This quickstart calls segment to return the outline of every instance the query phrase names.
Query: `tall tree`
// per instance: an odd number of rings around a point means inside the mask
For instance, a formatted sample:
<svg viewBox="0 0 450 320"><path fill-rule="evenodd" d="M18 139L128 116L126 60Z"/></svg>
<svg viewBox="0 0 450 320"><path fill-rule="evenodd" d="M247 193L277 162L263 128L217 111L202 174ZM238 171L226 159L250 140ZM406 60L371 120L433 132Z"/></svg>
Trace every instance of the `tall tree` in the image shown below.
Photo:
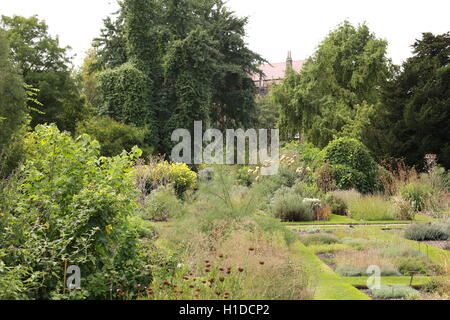
<svg viewBox="0 0 450 320"><path fill-rule="evenodd" d="M380 100L380 92L379 88L391 71L390 62L386 57L387 42L376 38L365 24L355 27L346 21L334 30L322 41L317 50L307 62L303 70L298 74L291 72L283 83L275 88L273 92L274 98L281 106L281 120L284 137L291 138L299 132L309 141L320 147L325 147L334 136L345 135L351 135L357 137L361 133L359 129L365 127L357 122L369 118L365 113L369 112Z"/></svg>
<svg viewBox="0 0 450 320"><path fill-rule="evenodd" d="M439 162L450 169L450 33L439 35L434 35L430 33L424 33L422 39L416 41L413 46L414 55L405 62L401 70L383 87L383 103L377 111L373 124L375 132L377 152L380 156L404 157L408 164L422 167L424 155L432 153L438 155Z"/></svg>
<svg viewBox="0 0 450 320"><path fill-rule="evenodd" d="M50 36L48 32L48 27L44 21L40 21L36 16L28 18L17 16L12 17L2 16L1 23L4 28L12 50L14 62L22 73L25 82L35 88L39 89L38 99L43 105L37 105L31 102L32 126L42 123L56 123L60 129L73 132L77 121L83 118L85 103L81 96L78 88L69 68L70 60L67 54L67 48L61 48L58 39Z"/></svg>
<svg viewBox="0 0 450 320"><path fill-rule="evenodd" d="M195 119L221 127L230 126L249 126L252 122L255 111L255 87L248 74L257 71L257 65L262 61L261 57L248 49L244 41L246 19L237 18L225 8L222 0L127 0L122 2L116 19L105 19L105 28L97 42L99 56L98 63L94 66L99 70L118 69L126 63L144 76L146 98L140 100L147 106L139 118L131 122L140 126L139 122L145 117L150 134L146 142L153 144L158 152L167 154L170 149L170 129L175 128L191 128ZM104 99L110 105L103 105L103 111L122 108L122 105L113 106L109 97L118 93L114 88L101 86ZM107 80L100 75L100 80Z"/></svg>
<svg viewBox="0 0 450 320"><path fill-rule="evenodd" d="M25 99L26 97L23 80L11 61L10 50L4 31L0 29L0 130L0 153L2 153L3 148L10 142L13 135L22 126L26 113L26 106Z"/></svg>
<svg viewBox="0 0 450 320"><path fill-rule="evenodd" d="M25 86L22 78L11 60L9 45L4 31L0 28L0 177L8 176L20 160L22 155L22 137L25 130L27 115Z"/></svg>

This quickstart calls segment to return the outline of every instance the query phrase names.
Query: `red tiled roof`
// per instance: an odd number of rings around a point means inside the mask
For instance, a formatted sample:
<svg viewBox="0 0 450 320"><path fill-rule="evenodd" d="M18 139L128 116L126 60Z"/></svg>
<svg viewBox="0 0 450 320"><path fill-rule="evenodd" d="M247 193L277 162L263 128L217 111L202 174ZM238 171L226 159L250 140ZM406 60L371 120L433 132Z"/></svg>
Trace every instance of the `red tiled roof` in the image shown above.
<svg viewBox="0 0 450 320"><path fill-rule="evenodd" d="M259 66L259 69L263 72L265 76L264 79L267 80L274 80L283 79L285 76L286 66L286 62L280 62L282 63L263 64ZM293 69L297 72L299 72L302 68L306 60L296 60L298 61L293 61ZM259 81L260 79L258 74L254 74L251 78L255 81Z"/></svg>

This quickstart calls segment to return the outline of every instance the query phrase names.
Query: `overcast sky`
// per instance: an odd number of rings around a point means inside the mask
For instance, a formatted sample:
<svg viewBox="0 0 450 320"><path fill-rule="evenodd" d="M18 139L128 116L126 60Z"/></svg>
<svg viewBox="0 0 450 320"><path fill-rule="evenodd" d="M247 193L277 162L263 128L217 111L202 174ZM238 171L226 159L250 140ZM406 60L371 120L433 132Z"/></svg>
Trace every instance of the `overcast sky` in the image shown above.
<svg viewBox="0 0 450 320"><path fill-rule="evenodd" d="M402 63L411 53L410 45L425 32L442 33L450 31L450 0L444 0L334 0L229 0L229 7L240 16L249 16L248 35L247 41L250 47L271 62L280 62L286 59L287 51L292 50L294 60L307 58L329 31L345 19L355 24L366 21L372 31L379 37L389 41L389 55L395 63ZM75 63L80 63L93 38L97 36L102 26L102 19L117 9L116 0L0 0L0 14L29 16L35 14L47 21L52 35L58 35L62 45L70 45L73 49L72 53L77 55Z"/></svg>

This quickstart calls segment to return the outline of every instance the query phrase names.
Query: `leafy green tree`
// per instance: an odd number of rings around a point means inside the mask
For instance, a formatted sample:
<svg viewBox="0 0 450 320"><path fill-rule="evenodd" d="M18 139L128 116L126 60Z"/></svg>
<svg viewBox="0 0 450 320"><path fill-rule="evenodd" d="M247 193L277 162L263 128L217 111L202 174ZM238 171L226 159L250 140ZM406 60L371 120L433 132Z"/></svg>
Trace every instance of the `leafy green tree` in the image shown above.
<svg viewBox="0 0 450 320"><path fill-rule="evenodd" d="M130 218L137 208L138 193L135 187L135 178L131 170L132 161L142 154L139 149L110 158L99 156L100 147L98 142L84 134L75 140L66 133L61 133L54 124L50 126L38 125L35 131L28 136L26 141L27 159L17 175L13 176L6 186L0 185L0 276L5 272L11 284L0 281L0 298L6 290L9 297L35 299L70 298L70 292L63 295L64 263L80 266L83 277L83 290L74 293L78 298L107 299L117 296L116 292L110 292L111 287L117 288L120 283L123 290L132 295L136 285L151 282L150 258L143 255Z"/></svg>
<svg viewBox="0 0 450 320"><path fill-rule="evenodd" d="M404 158L409 165L416 165L423 169L423 159L426 154L437 154L439 160L445 167L450 168L450 49L450 33L439 35L434 35L430 33L424 33L422 39L416 41L414 45L414 55L405 62L401 70L383 88L383 101L372 122L373 130L372 135L373 141L372 146L379 157L391 156L397 158Z"/></svg>
<svg viewBox="0 0 450 320"><path fill-rule="evenodd" d="M26 102L27 97L24 83L22 78L11 60L9 45L4 33L0 28L0 177L8 176L15 168L21 159L23 154L22 145L22 138L28 122Z"/></svg>
<svg viewBox="0 0 450 320"><path fill-rule="evenodd" d="M20 75L17 71L12 62L10 56L10 51L7 40L3 31L0 28L0 129L0 153L7 144L11 141L12 137L19 129L23 123L26 112L26 95L24 87L24 83Z"/></svg>
<svg viewBox="0 0 450 320"><path fill-rule="evenodd" d="M121 8L115 20L107 19L100 38L96 42L99 57L92 70L100 70L107 74L112 70L120 70L121 66L126 65L142 73L141 79L145 80L145 98L140 99L141 104L135 104L138 109L128 121L142 127L143 118L150 130L146 141L154 146L158 152L168 154L171 144L169 131L175 128L191 128L194 120L202 120L220 127L227 126L249 126L254 120L256 107L254 99L256 89L248 74L257 71L257 65L262 61L261 57L248 49L244 41L246 19L240 19L225 8L222 0L127 0L121 3ZM110 111L126 108L129 113L128 107L118 103L111 103L111 96L117 96L120 84L117 88L101 86L101 92L104 98L102 113L109 114L119 121L125 121ZM123 96L134 100L135 91L122 91Z"/></svg>
<svg viewBox="0 0 450 320"><path fill-rule="evenodd" d="M257 110L257 120L256 122L258 127L261 128L272 129L277 128L280 120L280 106L272 101L271 97L268 95L264 96L260 96L256 98Z"/></svg>
<svg viewBox="0 0 450 320"><path fill-rule="evenodd" d="M361 132L357 128L365 128L364 124L355 123L355 118L359 120L365 120L369 117L366 110L357 116L361 109L369 109L380 101L380 86L389 75L391 71L390 62L386 57L387 42L376 38L365 24L355 27L346 21L334 30L322 41L317 50L305 65L303 70L298 74L292 72L282 84L275 87L273 94L276 100L281 106L281 126L284 137L291 138L296 134L301 133L309 141L320 147L326 146L335 136L352 134L358 139Z"/></svg>
<svg viewBox="0 0 450 320"><path fill-rule="evenodd" d="M213 41L205 31L198 29L191 32L184 40L175 40L165 57L165 80L170 89L170 93L169 100L173 110L165 126L163 142L164 149L170 150L171 143L170 139L172 131L179 128L184 128L189 129L193 132L194 121L204 121L207 126L209 121L209 111L211 106L213 90L211 84L214 71L214 59L218 53L215 49Z"/></svg>
<svg viewBox="0 0 450 320"><path fill-rule="evenodd" d="M97 54L95 49L91 48L88 52L78 73L78 77L80 82L81 93L86 100L86 102L93 113L97 113L100 108L102 101L101 95L98 89L98 78L97 80L98 72L96 71L91 71L93 66L97 61Z"/></svg>
<svg viewBox="0 0 450 320"><path fill-rule="evenodd" d="M70 62L67 52L67 48L60 48L58 39L51 37L48 33L48 26L35 16L28 18L17 16L12 17L2 16L1 24L5 29L12 51L12 58L22 73L25 83L39 90L37 99L43 105L38 105L29 100L32 118L31 125L34 126L41 123L56 123L60 129L73 132L75 128L75 123L83 118L85 111L85 101L81 98L79 90L68 66Z"/></svg>
<svg viewBox="0 0 450 320"><path fill-rule="evenodd" d="M101 115L107 115L117 120L127 124L133 124L143 126L148 123L148 98L146 78L145 74L138 69L131 63L126 63L116 68L106 70L98 76L99 89L105 93L103 99L103 104L100 109Z"/></svg>

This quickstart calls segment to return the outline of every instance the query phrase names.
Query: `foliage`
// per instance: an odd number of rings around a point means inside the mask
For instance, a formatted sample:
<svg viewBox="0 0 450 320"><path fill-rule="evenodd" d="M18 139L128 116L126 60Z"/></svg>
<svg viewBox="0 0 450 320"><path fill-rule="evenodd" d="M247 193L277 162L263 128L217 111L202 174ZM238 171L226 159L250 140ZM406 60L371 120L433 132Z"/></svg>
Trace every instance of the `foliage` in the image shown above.
<svg viewBox="0 0 450 320"><path fill-rule="evenodd" d="M87 134L96 139L101 144L101 155L106 156L113 156L121 154L124 151L131 151L134 146L137 146L144 150L144 153L149 153L150 149L144 142L146 131L136 127L118 122L109 117L105 116L103 117L95 117L77 124L76 131L77 135Z"/></svg>
<svg viewBox="0 0 450 320"><path fill-rule="evenodd" d="M102 90L105 100L110 102L118 93L133 100L138 92L148 93L144 100L140 100L128 121L138 126L146 126L151 128L152 132L147 142L152 144L158 153L168 154L171 147L170 134L174 128L192 129L193 120L202 120L207 124L212 123L218 128L248 127L254 120L256 105L254 99L256 88L249 74L258 72L257 65L263 60L260 56L248 49L244 41L247 19L237 17L226 8L222 0L187 0L166 2L158 0L128 0L121 2L121 7L115 19L107 18L101 37L97 40L98 60L92 69L109 71L120 69L122 65L130 65L145 78L144 89L136 92L134 86L122 91L112 83ZM141 108L147 117L138 117ZM120 107L120 104L110 104L106 107Z"/></svg>
<svg viewBox="0 0 450 320"><path fill-rule="evenodd" d="M172 163L162 160L156 162L152 162L145 168L146 174L145 176L147 188L151 190L155 189L160 186L164 186L172 183L176 193L181 198L186 191L195 189L197 186L197 174L193 171L184 163Z"/></svg>
<svg viewBox="0 0 450 320"><path fill-rule="evenodd" d="M404 236L408 239L418 241L435 241L446 240L450 239L450 224L443 222L434 222L430 223L425 223L415 224L406 229Z"/></svg>
<svg viewBox="0 0 450 320"><path fill-rule="evenodd" d="M331 167L331 174L335 181L338 189L348 190L354 188L361 192L367 193L375 190L377 186L377 182L376 180L378 168L376 163L372 157L369 151L362 143L355 139L347 138L338 138L329 143L327 147L323 151L325 160L328 161Z"/></svg>
<svg viewBox="0 0 450 320"><path fill-rule="evenodd" d="M27 298L48 299L62 293L64 266L65 262L79 266L85 281L86 297L109 297L109 287L116 281L127 274L135 274L126 285L131 287L135 281L146 281L151 275L139 252L139 246L135 232L131 227L128 220L136 208L137 192L134 187L134 180L130 170L131 160L141 153L137 148L130 154L124 153L113 158L99 157L99 144L85 134L75 141L67 134L60 133L56 126L37 126L36 131L27 137L27 161L18 173L1 189L2 193L0 208L1 246L0 250L3 269L12 270L19 266L22 273L16 274L26 288L18 288ZM90 286L94 278L102 278L103 287Z"/></svg>
<svg viewBox="0 0 450 320"><path fill-rule="evenodd" d="M325 147L336 135L349 135L359 139L364 137L368 120L373 112L374 107L380 100L380 86L391 73L390 61L386 57L387 41L376 38L365 24L356 27L345 21L329 33L327 37L322 41L313 55L307 62L300 73L290 72L282 83L273 88L274 100L281 106L280 127L283 137L292 139L298 132L308 141L321 148Z"/></svg>
<svg viewBox="0 0 450 320"><path fill-rule="evenodd" d="M305 202L303 198L299 195L291 192L290 189L282 188L276 192L272 200L271 205L271 209L273 214L276 218L280 219L285 222L311 221L314 220L314 209L313 204L309 202Z"/></svg>
<svg viewBox="0 0 450 320"><path fill-rule="evenodd" d="M234 299L306 299L311 298L310 285L310 278L302 261L295 256L291 250L295 247L296 237L291 231L284 227L275 219L257 212L253 196L245 187L237 187L235 177L220 166L214 168L214 179L210 181L201 181L194 199L186 204L186 213L174 221L174 228L167 229L165 235L172 247L177 249L184 258L183 266L175 276L162 277L153 283L154 293L150 299ZM174 292L164 285L164 281L181 287Z"/></svg>
<svg viewBox="0 0 450 320"><path fill-rule="evenodd" d="M150 195L146 199L143 207L141 210L142 217L146 219L159 222L166 221L171 218L179 215L182 210L182 204L176 195L172 187L168 186L164 186L156 190Z"/></svg>
<svg viewBox="0 0 450 320"><path fill-rule="evenodd" d="M393 200L393 204L395 212L396 219L399 220L405 221L406 220L414 220L415 218L415 209L412 205L411 202L401 197L395 197Z"/></svg>
<svg viewBox="0 0 450 320"><path fill-rule="evenodd" d="M316 183L320 191L327 193L328 192L335 190L336 186L336 182L333 178L332 175L332 171L327 161L322 167L317 170L316 177Z"/></svg>
<svg viewBox="0 0 450 320"><path fill-rule="evenodd" d="M305 245L310 246L308 245L327 244L334 244L341 243L340 239L334 235L332 234L321 233L319 234L313 234L306 237L302 239L302 241Z"/></svg>
<svg viewBox="0 0 450 320"><path fill-rule="evenodd" d="M402 258L399 263L399 269L400 273L406 276L410 276L412 274L430 275L430 273L434 267L432 263L425 257L421 256L417 257L412 257Z"/></svg>
<svg viewBox="0 0 450 320"><path fill-rule="evenodd" d="M448 84L450 77L450 32L439 35L434 35L430 33L424 33L421 38L413 44L414 55L404 62L401 71L396 73L393 79L382 86L382 101L370 126L374 137L370 145L380 158L388 156L397 158L404 157L407 164L422 167L422 159L427 154L436 154L440 162L448 169L450 165L450 142L449 90Z"/></svg>
<svg viewBox="0 0 450 320"><path fill-rule="evenodd" d="M346 216L348 213L348 207L344 200L341 199L336 197L331 193L327 195L325 199L326 203L330 206L331 210L332 213L337 215Z"/></svg>
<svg viewBox="0 0 450 320"><path fill-rule="evenodd" d="M424 285L423 290L426 292L432 293L436 293L445 296L449 297L448 296L450 292L450 279L447 277L433 277L428 280L428 282Z"/></svg>
<svg viewBox="0 0 450 320"><path fill-rule="evenodd" d="M27 97L24 83L22 78L14 66L10 56L10 51L4 31L0 29L0 123L0 177L6 177L16 168L23 155L23 136L27 128L28 120L26 102Z"/></svg>
<svg viewBox="0 0 450 320"><path fill-rule="evenodd" d="M257 111L258 117L256 121L258 129L259 128L274 129L278 127L277 126L279 121L279 112L280 114L279 106L271 101L270 95L264 96L257 96L256 101Z"/></svg>
<svg viewBox="0 0 450 320"><path fill-rule="evenodd" d="M81 94L84 96L89 107L93 111L99 111L101 106L102 100L101 94L98 85L98 76L99 72L91 70L93 65L97 62L98 53L94 48L90 48L87 52L82 65L78 73L80 80L81 84Z"/></svg>
<svg viewBox="0 0 450 320"><path fill-rule="evenodd" d="M20 128L24 122L26 111L26 95L23 81L21 77L14 66L10 56L10 49L4 32L0 29L0 104L0 124L1 128L0 135L0 152L9 144L13 136Z"/></svg>
<svg viewBox="0 0 450 320"><path fill-rule="evenodd" d="M375 288L371 289L371 293L375 298L384 299L412 299L420 297L420 293L416 290L410 287L402 285L390 286L382 285L381 288Z"/></svg>
<svg viewBox="0 0 450 320"><path fill-rule="evenodd" d="M336 269L336 273L344 277L360 277L369 276L372 274L368 274L366 269L362 269L357 267L345 265L343 266L338 266ZM397 269L387 266L381 266L381 276L397 276L401 275Z"/></svg>
<svg viewBox="0 0 450 320"><path fill-rule="evenodd" d="M138 125L142 126L148 123L149 112L148 108L149 98L146 92L146 86L147 80L145 74L143 73L130 63L126 63L114 69L109 69L103 72L98 75L98 87L103 96L103 104L100 109L100 113L111 117L124 123Z"/></svg>
<svg viewBox="0 0 450 320"><path fill-rule="evenodd" d="M400 188L400 192L401 196L409 201L413 207L416 212L419 212L424 210L427 201L431 195L433 191L432 186L417 180L404 185Z"/></svg>
<svg viewBox="0 0 450 320"><path fill-rule="evenodd" d="M348 202L349 213L352 218L356 220L375 221L391 220L395 220L396 216L393 208L391 202L388 201L379 196L373 195L366 195L368 196L355 197Z"/></svg>
<svg viewBox="0 0 450 320"><path fill-rule="evenodd" d="M17 16L12 17L2 16L1 23L9 40L13 59L22 74L25 83L39 90L37 94L37 100L41 103L36 103L36 100L28 100L32 118L31 124L33 128L36 124L56 123L60 129L74 132L76 122L85 118L87 113L84 99L80 95L79 89L75 80L72 76L68 65L70 61L67 55L68 48L60 48L58 39L51 37L48 33L48 27L44 21L40 21L35 15L29 18Z"/></svg>

